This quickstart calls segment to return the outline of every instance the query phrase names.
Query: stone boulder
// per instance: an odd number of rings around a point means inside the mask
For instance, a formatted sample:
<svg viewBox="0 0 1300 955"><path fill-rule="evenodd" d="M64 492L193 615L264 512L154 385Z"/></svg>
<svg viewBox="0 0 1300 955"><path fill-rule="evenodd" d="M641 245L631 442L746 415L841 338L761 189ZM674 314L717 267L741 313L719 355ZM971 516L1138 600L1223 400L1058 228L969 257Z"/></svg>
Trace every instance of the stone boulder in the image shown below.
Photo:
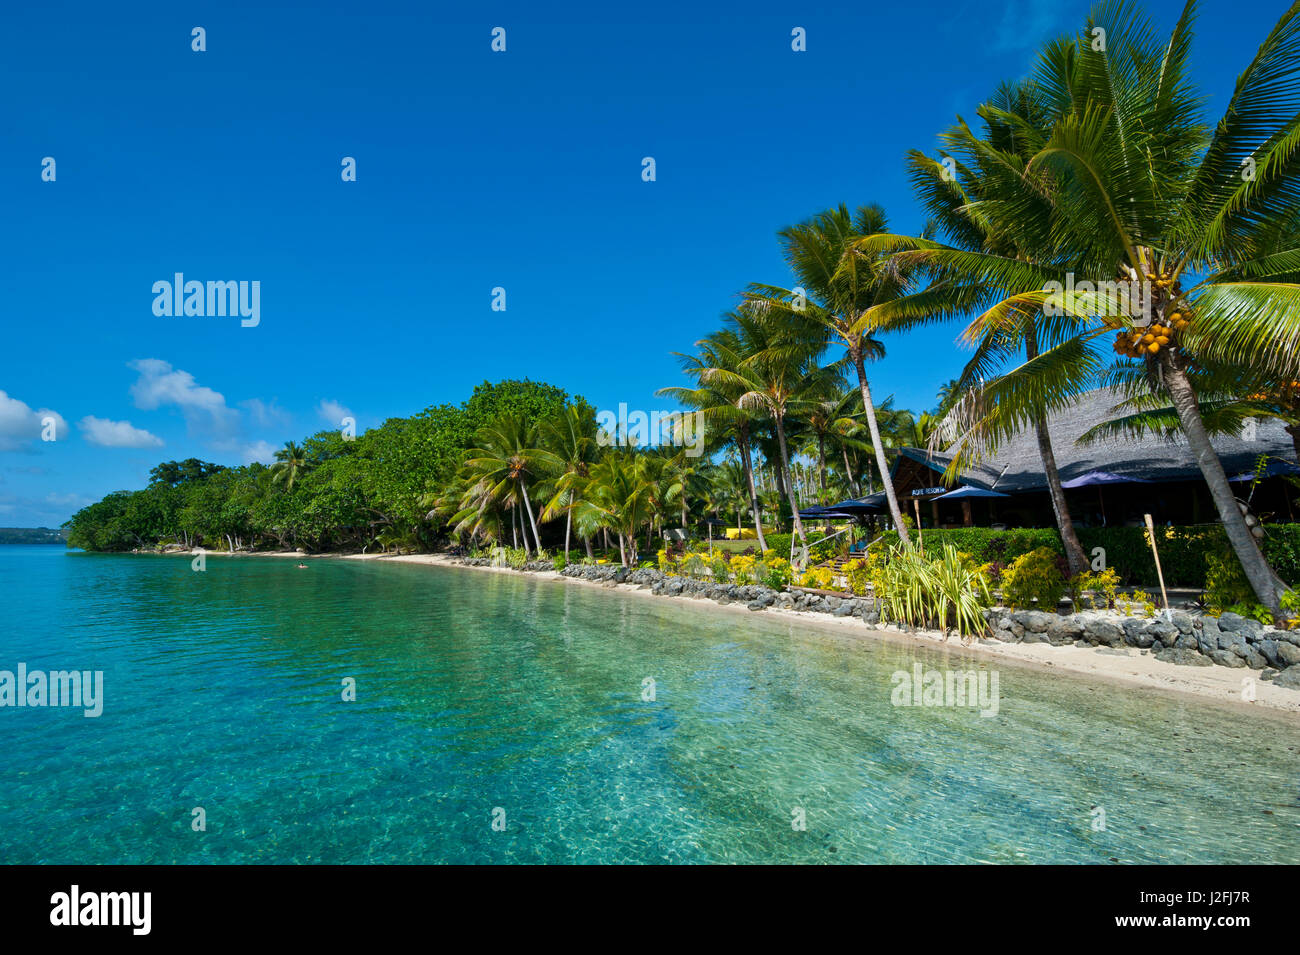
<svg viewBox="0 0 1300 955"><path fill-rule="evenodd" d="M1300 691L1300 667L1291 667L1275 676L1272 681L1275 685L1284 687L1293 690Z"/></svg>
<svg viewBox="0 0 1300 955"><path fill-rule="evenodd" d="M1246 663L1244 659L1231 651L1226 649L1214 649L1209 655L1211 660L1222 666L1233 668L1238 668L1245 667Z"/></svg>
<svg viewBox="0 0 1300 955"><path fill-rule="evenodd" d="M1095 618L1088 621L1084 628L1084 632L1091 642L1094 637L1097 642L1110 647L1123 646L1125 639L1124 631L1114 623L1100 618Z"/></svg>
<svg viewBox="0 0 1300 955"><path fill-rule="evenodd" d="M1185 649L1171 648L1157 651L1154 655L1158 660L1184 666L1212 666L1212 661L1196 651Z"/></svg>
<svg viewBox="0 0 1300 955"><path fill-rule="evenodd" d="M1053 645L1058 646L1076 642L1082 635L1084 631L1084 626L1080 618L1076 617L1057 617L1052 620L1046 632L1048 642Z"/></svg>
<svg viewBox="0 0 1300 955"><path fill-rule="evenodd" d="M1212 667L1212 663L1202 655L1193 650L1180 650L1177 646L1166 650L1156 650L1156 659L1179 665L1179 667Z"/></svg>

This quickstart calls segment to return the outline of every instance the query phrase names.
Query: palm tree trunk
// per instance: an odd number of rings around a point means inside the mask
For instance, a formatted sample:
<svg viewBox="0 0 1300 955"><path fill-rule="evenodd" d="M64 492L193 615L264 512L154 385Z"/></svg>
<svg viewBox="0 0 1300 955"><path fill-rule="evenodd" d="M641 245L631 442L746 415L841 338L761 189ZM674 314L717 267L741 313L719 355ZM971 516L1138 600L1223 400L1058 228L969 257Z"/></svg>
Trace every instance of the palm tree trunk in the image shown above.
<svg viewBox="0 0 1300 955"><path fill-rule="evenodd" d="M1280 621L1282 617L1279 599L1286 586L1277 576L1262 553L1244 518L1229 484L1221 462L1211 443L1202 418L1194 389L1180 364L1168 350L1160 353L1160 363L1173 406L1178 414L1182 430L1204 476L1229 541L1253 589L1263 605Z"/></svg>
<svg viewBox="0 0 1300 955"><path fill-rule="evenodd" d="M594 560L594 555L590 535L582 537L585 545L586 555L588 559Z"/></svg>
<svg viewBox="0 0 1300 955"><path fill-rule="evenodd" d="M568 502L568 506L566 509L565 550L565 562L567 566L569 558L571 535L572 513L574 491L570 490Z"/></svg>
<svg viewBox="0 0 1300 955"><path fill-rule="evenodd" d="M852 470L846 448L842 447L841 449L846 471L846 478L848 482L851 495L856 498L859 494L859 485Z"/></svg>
<svg viewBox="0 0 1300 955"><path fill-rule="evenodd" d="M627 564L627 560L625 544L625 535L620 531L618 535L620 555L620 561L625 567Z"/></svg>
<svg viewBox="0 0 1300 955"><path fill-rule="evenodd" d="M818 440L819 453L818 464L818 473L820 490L824 493L826 490L826 460L824 436L819 435Z"/></svg>
<svg viewBox="0 0 1300 955"><path fill-rule="evenodd" d="M783 419L783 415L774 415L774 417L781 457L781 466L792 510L794 531L802 550L804 561L807 561L808 549L801 519L799 513L799 507L794 495L791 479Z"/></svg>
<svg viewBox="0 0 1300 955"><path fill-rule="evenodd" d="M865 372L865 363L859 349L853 348L851 352L858 378L867 422L888 503L889 512L902 541L910 544L910 538L901 514L884 452L875 410Z"/></svg>
<svg viewBox="0 0 1300 955"><path fill-rule="evenodd" d="M1038 416L1035 421L1036 437L1057 525L1064 545L1070 576L1075 576L1089 570L1089 563L1079 540L1068 509L1055 459L1045 416Z"/></svg>
<svg viewBox="0 0 1300 955"><path fill-rule="evenodd" d="M742 463L746 476L752 514L755 522L757 539L759 543L760 551L765 551L767 547L763 530L754 478L748 438L742 435L738 439L737 443L741 454Z"/></svg>
<svg viewBox="0 0 1300 955"><path fill-rule="evenodd" d="M534 516L525 482L520 481L523 502L531 525L537 550L540 555L542 548L538 527Z"/></svg>
<svg viewBox="0 0 1300 955"><path fill-rule="evenodd" d="M1038 415L1034 422L1037 443L1056 523L1064 546L1070 577L1076 576L1088 570L1089 563L1078 537L1069 511L1056 462L1045 415ZM1031 328L1025 336L1027 360L1033 361L1038 355L1036 335Z"/></svg>

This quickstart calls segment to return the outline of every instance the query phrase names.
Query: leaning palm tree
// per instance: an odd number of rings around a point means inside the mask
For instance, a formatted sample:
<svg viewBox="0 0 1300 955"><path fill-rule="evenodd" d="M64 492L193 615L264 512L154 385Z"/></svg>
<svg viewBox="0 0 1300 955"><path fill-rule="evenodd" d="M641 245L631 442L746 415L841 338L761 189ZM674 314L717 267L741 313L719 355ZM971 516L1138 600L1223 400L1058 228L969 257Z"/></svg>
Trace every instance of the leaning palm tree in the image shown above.
<svg viewBox="0 0 1300 955"><path fill-rule="evenodd" d="M1024 185L1025 172L1041 139L1029 134L1051 120L1035 97L1033 83L1003 85L980 111L986 127L979 137L962 121L940 136L946 150L938 160L913 150L907 158L912 185L931 216L931 226L947 240L946 246L915 239L913 249L942 248L948 251L993 255L1010 262L1028 262L1046 241L1042 231L1026 226L1024 208L1050 215L1050 201ZM959 379L947 383L940 391L941 409L949 412L956 406L968 417L977 409L984 384L1004 364L1022 354L1030 362L1040 353L1076 333L1074 322L1046 322L1034 310L1015 310L993 322L968 328L965 338L976 350ZM935 282L923 292L883 306L878 319L899 328L966 315L972 308L992 306L1006 295L980 277L969 281L956 270L934 269ZM1039 408L1032 421L1049 497L1072 576L1088 570L1088 563L1069 512L1048 427L1047 409ZM915 435L917 447L950 438L961 414L946 422L932 418L926 421L928 433ZM862 242L863 248L875 252L898 245L877 235ZM917 255L895 259L910 265L933 265L935 258ZM1017 221L1004 222L1005 206L1021 214Z"/></svg>
<svg viewBox="0 0 1300 955"><path fill-rule="evenodd" d="M976 318L967 333L974 338L1020 325L1031 315L1057 343L982 389L968 432L976 442L1003 439L1047 410L1065 409L1096 380L1103 364L1092 346L1102 336L1115 335L1114 349L1140 370L1145 389L1168 398L1208 487L1229 541L1259 601L1277 617L1285 586L1268 564L1233 494L1202 417L1194 378L1202 362L1263 368L1280 380L1300 377L1300 126L1300 2L1290 5L1240 76L1223 117L1211 128L1201 116L1202 101L1187 77L1195 4L1187 3L1171 35L1164 42L1128 4L1112 2L1097 7L1080 34L1048 45L1018 108L984 108L1026 138L1023 167L1012 166L983 210L1017 254L946 248L919 241L901 243L900 265L924 265L940 283L997 289L1001 299Z"/></svg>
<svg viewBox="0 0 1300 955"><path fill-rule="evenodd" d="M903 294L911 287L907 269L881 268L880 257L860 249L857 243L862 237L886 232L886 215L879 205L860 206L853 214L842 204L797 225L787 227L778 233L787 263L798 282L798 288L791 290L769 285L754 285L749 288L746 306L751 313L822 333L824 340L842 345L848 362L856 373L866 419L893 522L904 541L909 539L883 453L873 400L864 364L884 356L884 346L871 335L886 326L874 322L872 309Z"/></svg>
<svg viewBox="0 0 1300 955"><path fill-rule="evenodd" d="M560 473L564 464L553 452L539 446L537 427L518 414L505 413L481 428L475 436L475 447L468 450L463 470L468 488L465 511L472 510L476 515L484 509L504 504L513 507L521 505L529 523L523 529L524 548L531 552L526 531L531 527L537 550L541 551L540 535L528 489L530 483L536 483L549 473Z"/></svg>
<svg viewBox="0 0 1300 955"><path fill-rule="evenodd" d="M294 441L288 441L284 447L275 452L276 463L271 468L272 480L276 483L284 483L287 491L292 491L297 479L308 470L307 455Z"/></svg>

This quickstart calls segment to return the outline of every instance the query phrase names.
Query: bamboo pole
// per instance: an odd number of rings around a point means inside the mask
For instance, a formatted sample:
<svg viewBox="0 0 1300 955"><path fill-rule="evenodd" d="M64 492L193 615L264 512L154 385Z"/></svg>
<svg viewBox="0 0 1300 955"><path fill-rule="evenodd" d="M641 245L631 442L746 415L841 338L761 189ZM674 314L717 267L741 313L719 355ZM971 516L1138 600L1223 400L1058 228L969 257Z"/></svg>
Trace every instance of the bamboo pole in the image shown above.
<svg viewBox="0 0 1300 955"><path fill-rule="evenodd" d="M1165 613L1167 617L1170 611L1165 583L1155 539L1153 516L1148 513L1143 515L1147 528L1161 590Z"/></svg>

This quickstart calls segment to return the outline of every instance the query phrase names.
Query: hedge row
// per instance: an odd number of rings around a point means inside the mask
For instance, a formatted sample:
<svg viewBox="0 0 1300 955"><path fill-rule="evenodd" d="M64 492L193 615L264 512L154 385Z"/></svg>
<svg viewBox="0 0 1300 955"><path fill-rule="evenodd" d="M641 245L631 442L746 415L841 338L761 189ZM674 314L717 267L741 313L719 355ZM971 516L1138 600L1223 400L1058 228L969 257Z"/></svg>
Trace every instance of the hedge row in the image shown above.
<svg viewBox="0 0 1300 955"><path fill-rule="evenodd" d="M1046 528L998 531L987 528L962 528L922 531L925 552L935 557L948 542L980 563L996 562L1008 564L1020 555L1043 546L1065 554L1058 531ZM1222 553L1227 549L1226 536L1221 527L1157 527L1157 545L1167 586L1200 588L1204 587L1208 555ZM1105 549L1106 566L1115 569L1125 584L1156 585L1157 573L1144 528L1138 527L1078 528L1079 541L1090 558L1098 547ZM1269 524L1262 548L1275 570L1287 583L1300 583L1300 524ZM899 541L896 532L885 532L881 545L893 545Z"/></svg>

